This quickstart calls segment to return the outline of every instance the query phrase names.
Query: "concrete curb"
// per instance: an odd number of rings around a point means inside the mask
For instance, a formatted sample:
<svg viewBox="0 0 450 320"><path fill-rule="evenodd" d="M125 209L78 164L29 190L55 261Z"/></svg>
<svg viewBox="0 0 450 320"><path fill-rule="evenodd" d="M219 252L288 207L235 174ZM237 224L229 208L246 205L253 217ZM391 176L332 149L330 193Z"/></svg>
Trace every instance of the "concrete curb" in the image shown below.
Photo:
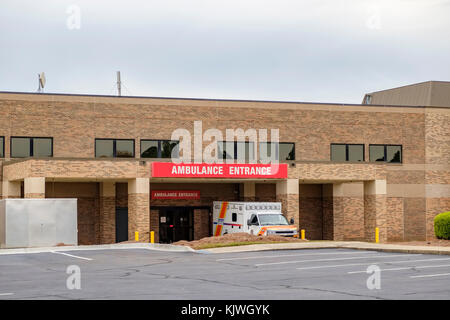
<svg viewBox="0 0 450 320"><path fill-rule="evenodd" d="M199 250L200 251L210 253L227 253L248 252L257 251L280 250L316 249L334 248L376 251L383 252L419 254L427 254L450 255L450 247L422 246L394 245L396 244L380 244L361 242L354 242L326 241L328 242L312 243L294 243L272 244L261 244L247 245L235 247L224 247Z"/></svg>
<svg viewBox="0 0 450 320"><path fill-rule="evenodd" d="M167 244L134 243L130 243L128 244L116 244L94 245L66 246L51 247L29 248L4 249L0 249L0 255L17 254L39 253L54 252L82 251L104 250L141 249L153 250L157 251L178 252L196 252L195 250L189 247L185 246L179 246Z"/></svg>

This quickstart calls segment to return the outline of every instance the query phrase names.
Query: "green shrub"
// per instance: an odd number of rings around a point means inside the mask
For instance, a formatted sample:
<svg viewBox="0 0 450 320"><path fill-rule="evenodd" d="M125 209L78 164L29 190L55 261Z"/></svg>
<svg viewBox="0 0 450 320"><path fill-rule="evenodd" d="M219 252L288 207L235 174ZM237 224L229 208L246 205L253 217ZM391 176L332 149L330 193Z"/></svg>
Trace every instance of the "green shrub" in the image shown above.
<svg viewBox="0 0 450 320"><path fill-rule="evenodd" d="M443 212L445 213L438 214L434 219L434 228L436 237L440 239L445 239L450 240L450 212Z"/></svg>

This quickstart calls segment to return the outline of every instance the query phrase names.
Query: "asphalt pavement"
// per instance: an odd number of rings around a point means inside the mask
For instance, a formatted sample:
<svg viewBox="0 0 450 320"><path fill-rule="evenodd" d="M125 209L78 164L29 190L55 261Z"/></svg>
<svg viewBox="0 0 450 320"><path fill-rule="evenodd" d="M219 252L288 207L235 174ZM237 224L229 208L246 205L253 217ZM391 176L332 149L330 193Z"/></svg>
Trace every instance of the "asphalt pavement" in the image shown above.
<svg viewBox="0 0 450 320"><path fill-rule="evenodd" d="M7 254L0 255L0 299L133 299L230 300L354 299L450 299L450 255L415 254L358 250L341 248L223 253L173 252L158 251L145 248L125 249L75 250L66 251Z"/></svg>

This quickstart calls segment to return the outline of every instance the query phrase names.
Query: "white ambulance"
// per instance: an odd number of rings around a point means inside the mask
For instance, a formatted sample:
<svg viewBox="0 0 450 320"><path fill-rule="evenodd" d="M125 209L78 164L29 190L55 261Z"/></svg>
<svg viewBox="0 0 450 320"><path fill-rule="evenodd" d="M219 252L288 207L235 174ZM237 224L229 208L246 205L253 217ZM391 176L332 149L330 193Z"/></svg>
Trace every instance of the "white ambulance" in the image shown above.
<svg viewBox="0 0 450 320"><path fill-rule="evenodd" d="M244 232L255 235L278 235L283 236L298 237L298 233L296 227L292 225L294 222L292 218L289 224L287 220L282 214L281 209L281 203L275 202L239 202L213 201L213 232L214 236L220 236L226 234Z"/></svg>

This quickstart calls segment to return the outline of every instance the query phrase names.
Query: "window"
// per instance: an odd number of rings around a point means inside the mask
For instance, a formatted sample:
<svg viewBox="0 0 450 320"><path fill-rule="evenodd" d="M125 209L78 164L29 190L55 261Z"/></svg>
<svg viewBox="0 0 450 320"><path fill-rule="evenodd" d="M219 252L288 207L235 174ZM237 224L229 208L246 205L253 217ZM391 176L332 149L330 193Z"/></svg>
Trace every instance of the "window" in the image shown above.
<svg viewBox="0 0 450 320"><path fill-rule="evenodd" d="M295 144L293 143L286 142L274 143L274 145L270 142L261 142L260 145L260 149L259 153L260 155L260 159L264 160L291 161L295 160ZM275 152L275 158L273 158L272 152Z"/></svg>
<svg viewBox="0 0 450 320"><path fill-rule="evenodd" d="M141 158L172 158L172 152L174 157L178 158L179 154L178 155L179 149L179 141L171 140L141 140L140 144L141 148Z"/></svg>
<svg viewBox="0 0 450 320"><path fill-rule="evenodd" d="M331 161L338 162L360 162L364 161L365 156L364 155L364 144L331 144Z"/></svg>
<svg viewBox="0 0 450 320"><path fill-rule="evenodd" d="M95 139L95 157L102 158L110 158L115 157L126 158L130 158L134 157L134 139Z"/></svg>
<svg viewBox="0 0 450 320"><path fill-rule="evenodd" d="M240 141L229 142L219 141L218 144L218 158L225 159L233 159L244 160L247 162L255 160L254 157L254 142Z"/></svg>
<svg viewBox="0 0 450 320"><path fill-rule="evenodd" d="M402 145L370 145L369 148L370 157L370 161L375 162L379 161L391 163L402 163Z"/></svg>
<svg viewBox="0 0 450 320"><path fill-rule="evenodd" d="M4 137L0 137L0 158L4 158Z"/></svg>
<svg viewBox="0 0 450 320"><path fill-rule="evenodd" d="M258 217L254 214L251 216L250 225L259 225L258 221Z"/></svg>
<svg viewBox="0 0 450 320"><path fill-rule="evenodd" d="M364 104L369 105L367 104L371 104L372 100L372 95L367 94L366 96L365 94L364 103Z"/></svg>
<svg viewBox="0 0 450 320"><path fill-rule="evenodd" d="M232 213L232 222L237 222L237 213Z"/></svg>
<svg viewBox="0 0 450 320"><path fill-rule="evenodd" d="M14 158L37 157L53 157L53 138L45 138L23 137L11 137L11 157Z"/></svg>

